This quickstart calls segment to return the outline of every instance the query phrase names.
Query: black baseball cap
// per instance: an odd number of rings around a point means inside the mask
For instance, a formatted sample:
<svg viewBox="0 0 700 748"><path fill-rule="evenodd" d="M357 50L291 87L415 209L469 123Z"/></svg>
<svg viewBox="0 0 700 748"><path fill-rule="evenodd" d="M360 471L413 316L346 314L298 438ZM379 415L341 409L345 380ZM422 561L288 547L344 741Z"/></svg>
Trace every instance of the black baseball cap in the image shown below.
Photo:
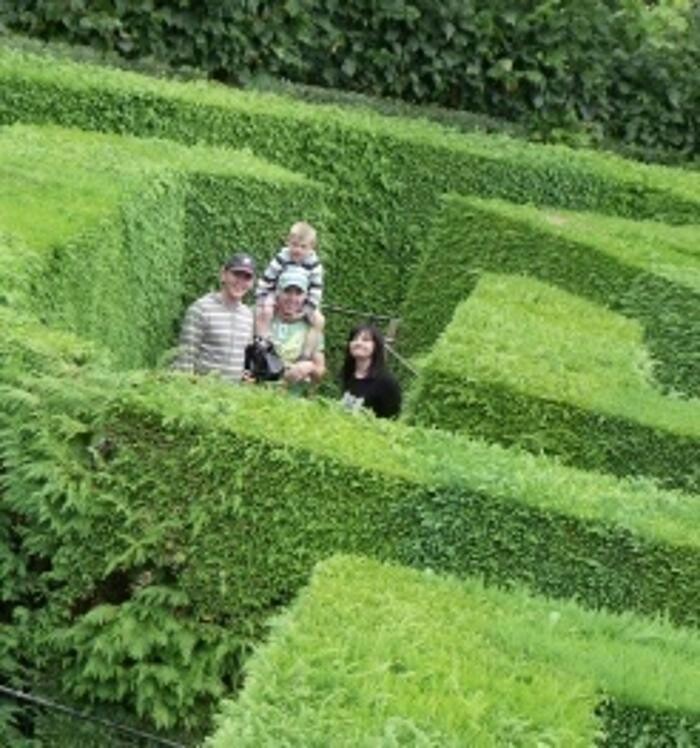
<svg viewBox="0 0 700 748"><path fill-rule="evenodd" d="M255 268L256 270L255 260L249 255L245 253L236 253L227 260L224 265L224 270L246 272L251 275L255 275Z"/></svg>

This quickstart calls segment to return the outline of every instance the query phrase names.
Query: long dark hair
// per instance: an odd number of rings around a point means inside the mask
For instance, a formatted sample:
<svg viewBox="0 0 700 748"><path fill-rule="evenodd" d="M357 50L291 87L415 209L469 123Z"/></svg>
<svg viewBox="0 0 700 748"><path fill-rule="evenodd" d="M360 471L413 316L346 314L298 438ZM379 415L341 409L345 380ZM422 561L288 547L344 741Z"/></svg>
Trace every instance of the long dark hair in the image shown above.
<svg viewBox="0 0 700 748"><path fill-rule="evenodd" d="M363 332L367 332L371 336L374 343L374 348L368 373L368 377L372 378L375 377L384 371L386 367L385 354L385 345L384 336L373 324L365 323L353 327L350 331L346 341L344 362L341 371L341 382L343 386L347 386L354 377L355 371L355 360L350 352L350 343L356 336Z"/></svg>

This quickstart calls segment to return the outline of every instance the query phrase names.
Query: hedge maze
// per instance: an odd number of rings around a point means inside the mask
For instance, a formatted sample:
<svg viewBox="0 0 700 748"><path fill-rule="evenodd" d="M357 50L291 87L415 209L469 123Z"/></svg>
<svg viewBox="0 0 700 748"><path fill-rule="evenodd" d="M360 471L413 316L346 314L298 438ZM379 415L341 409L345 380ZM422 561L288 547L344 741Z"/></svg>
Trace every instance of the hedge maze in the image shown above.
<svg viewBox="0 0 700 748"><path fill-rule="evenodd" d="M207 738L207 745L700 745L700 405L697 399L700 361L700 177L694 172L643 166L604 154L530 145L501 137L450 132L435 125L197 83L179 83L0 48L0 454L2 461L0 548L3 681L156 730L187 744ZM265 260L293 221L302 216L320 226L331 303L402 314L398 348L420 369L409 389L407 417L395 424L347 416L332 400L303 401L169 372L166 365L185 306L214 282L223 256L242 248ZM31 725L39 745L73 745L70 727L45 715ZM17 742L28 727L12 708L0 715L0 729ZM342 321L332 321L328 337L345 335Z"/></svg>

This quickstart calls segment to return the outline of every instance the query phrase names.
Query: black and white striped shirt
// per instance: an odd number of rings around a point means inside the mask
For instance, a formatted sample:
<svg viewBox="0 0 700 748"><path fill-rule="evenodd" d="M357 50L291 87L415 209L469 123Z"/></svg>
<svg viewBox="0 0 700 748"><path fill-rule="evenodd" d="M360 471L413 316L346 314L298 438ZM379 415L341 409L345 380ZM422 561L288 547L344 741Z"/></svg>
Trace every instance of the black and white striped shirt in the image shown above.
<svg viewBox="0 0 700 748"><path fill-rule="evenodd" d="M284 271L290 266L300 267L308 274L309 286L304 306L312 309L318 309L321 305L324 283L323 276L324 272L322 264L316 252L312 250L307 255L300 263L293 261L288 247L283 247L277 255L270 261L263 274L258 280L256 294L257 298L265 297L276 292L278 280Z"/></svg>

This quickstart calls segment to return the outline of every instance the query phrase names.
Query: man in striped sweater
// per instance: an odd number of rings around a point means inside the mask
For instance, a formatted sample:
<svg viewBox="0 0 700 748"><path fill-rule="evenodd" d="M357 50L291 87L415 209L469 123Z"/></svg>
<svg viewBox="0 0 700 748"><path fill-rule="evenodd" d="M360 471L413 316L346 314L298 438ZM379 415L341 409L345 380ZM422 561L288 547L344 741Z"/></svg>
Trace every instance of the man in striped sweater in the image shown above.
<svg viewBox="0 0 700 748"><path fill-rule="evenodd" d="M240 253L232 256L222 267L220 273L221 287L219 291L209 293L194 302L187 311L181 332L179 351L174 367L181 371L198 374L216 373L224 379L235 383L240 382L243 374L245 348L253 339L253 315L251 309L241 301L254 284L255 262L249 255Z"/></svg>

